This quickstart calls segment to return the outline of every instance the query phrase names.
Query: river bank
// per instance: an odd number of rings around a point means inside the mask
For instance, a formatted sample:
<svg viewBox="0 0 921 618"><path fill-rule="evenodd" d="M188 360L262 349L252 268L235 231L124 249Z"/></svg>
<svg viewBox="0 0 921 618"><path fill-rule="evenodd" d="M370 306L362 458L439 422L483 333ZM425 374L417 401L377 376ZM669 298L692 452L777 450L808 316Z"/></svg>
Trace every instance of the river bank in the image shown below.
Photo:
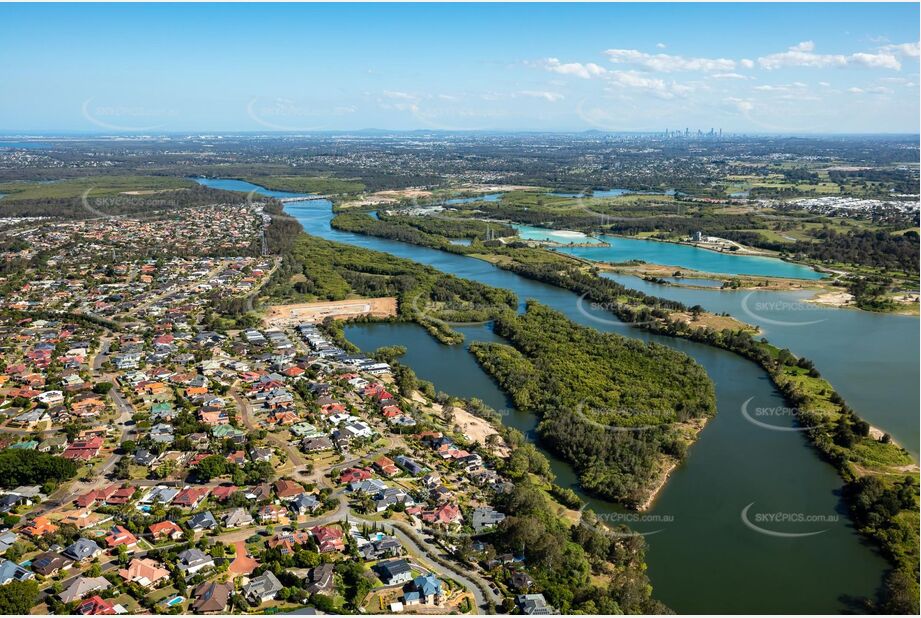
<svg viewBox="0 0 921 618"><path fill-rule="evenodd" d="M886 566L844 521L800 545L796 564L789 563L789 542L778 543L745 529L739 522L739 511L754 499L772 509L808 513L843 513L839 480L833 469L820 462L800 434L756 428L738 413L744 402L751 399L765 408L782 405L778 394L764 378L764 371L732 354L706 345L645 333L621 322L604 310L578 306L578 295L497 269L482 260L328 228L332 214L328 204L293 202L286 208L306 229L327 239L380 250L425 263L441 270L514 291L521 298L535 298L566 313L573 321L686 351L702 363L717 384L718 412L684 463L675 469L650 510L651 515L671 518L667 530L650 538L649 569L658 597L681 613L831 613L853 609L841 600L845 595L874 596ZM535 419L515 410L462 346L442 346L417 325L357 326L367 338L359 343L364 350L397 343L409 348L404 361L441 390L464 397L481 397L498 410L506 410L502 420L530 433ZM564 462L551 459L559 484L579 490L576 480ZM593 510L608 517L621 517L617 507L582 494ZM458 328L468 340L488 341L495 338L487 327ZM817 571L827 575L818 583L813 576ZM349 337L357 343L355 332L350 326ZM876 389L885 396L893 391Z"/></svg>
<svg viewBox="0 0 921 618"><path fill-rule="evenodd" d="M739 331L691 328L687 322L673 320L673 316L663 316L623 304L620 297L625 288L606 289L595 276L594 281L576 267L561 272L535 264L529 257L527 262L516 262L516 252L501 251L505 258L498 265L517 274L567 289L593 301L626 322L658 334L684 338L722 348L754 362L766 372L790 409L797 411L796 416L811 444L825 461L831 463L846 483L849 508L856 511L866 492L888 492L902 496L901 485L891 476L901 470L914 471L907 453L887 439L875 439L869 432L870 427L845 404L844 400L818 372L812 362L771 345L765 340L757 341ZM893 577L900 581L911 580L911 559L917 556L916 530L912 532L910 519L901 518L892 521L888 530L863 525L862 532L877 541L898 570ZM916 509L899 498L895 502L910 513ZM917 496L917 481L908 481ZM877 485L863 482L867 478L877 481ZM909 558L907 565L901 560L906 554ZM374 233L365 227L363 234ZM886 604L896 597L888 596Z"/></svg>

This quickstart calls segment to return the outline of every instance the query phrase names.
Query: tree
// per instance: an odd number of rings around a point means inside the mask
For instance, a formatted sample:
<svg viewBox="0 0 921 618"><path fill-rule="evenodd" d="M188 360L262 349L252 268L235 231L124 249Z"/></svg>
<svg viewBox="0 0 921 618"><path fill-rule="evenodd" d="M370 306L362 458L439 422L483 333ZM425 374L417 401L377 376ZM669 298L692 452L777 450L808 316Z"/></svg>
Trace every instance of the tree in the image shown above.
<svg viewBox="0 0 921 618"><path fill-rule="evenodd" d="M110 382L99 382L93 386L93 393L104 395L109 393L113 387L113 384Z"/></svg>
<svg viewBox="0 0 921 618"><path fill-rule="evenodd" d="M33 580L23 582L13 581L0 587L0 614L5 615L28 615L35 603L39 591L37 582Z"/></svg>
<svg viewBox="0 0 921 618"><path fill-rule="evenodd" d="M58 482L72 478L76 474L77 468L75 463L64 458L36 451L17 449L0 452L0 486L10 488L25 485L41 485L49 481Z"/></svg>
<svg viewBox="0 0 921 618"><path fill-rule="evenodd" d="M198 463L197 468L197 475L203 480L207 481L227 473L227 463L224 457L217 455L210 455Z"/></svg>

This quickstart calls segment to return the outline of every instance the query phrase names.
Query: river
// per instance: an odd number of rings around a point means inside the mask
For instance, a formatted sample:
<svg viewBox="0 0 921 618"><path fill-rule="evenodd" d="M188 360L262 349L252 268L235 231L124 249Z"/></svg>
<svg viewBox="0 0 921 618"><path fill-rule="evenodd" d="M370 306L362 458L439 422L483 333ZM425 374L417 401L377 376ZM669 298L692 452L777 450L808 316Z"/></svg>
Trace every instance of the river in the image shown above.
<svg viewBox="0 0 921 618"><path fill-rule="evenodd" d="M651 295L676 300L689 306L700 305L713 312L726 313L759 327L763 335L773 343L813 360L822 373L865 420L889 433L917 459L919 430L919 392L916 384L920 372L918 346L920 320L913 316L874 313L851 309L830 308L806 301L813 293L739 290L703 290L651 283L630 275L604 274L609 278ZM684 280L696 286L698 280Z"/></svg>
<svg viewBox="0 0 921 618"><path fill-rule="evenodd" d="M687 341L652 335L620 323L608 313L581 306L573 293L523 278L479 260L426 248L330 229L331 207L329 201L287 202L285 211L299 220L307 232L327 239L382 251L429 265L445 272L515 291L521 301L530 297L561 311L578 323L669 346L688 353L704 366L716 385L718 413L701 434L684 464L676 470L643 522L627 522L647 535L649 572L655 596L680 613L836 613L852 609L847 597L874 596L888 565L849 525L839 493L841 481L832 467L819 460L800 432L769 430L747 421L741 412L747 400L751 409L772 410L783 404L764 371L732 353ZM412 324L350 326L346 334L366 351L383 345L402 344L409 349L403 361L440 390L459 396L477 396L504 413L504 421L526 431L533 429L535 418L516 410L465 349L469 342L496 338L487 325L461 328L467 339L463 346L446 346L431 338L422 328ZM583 496L594 510L613 522L625 517L617 506ZM550 456L560 484L579 490L573 472L566 464ZM258 187L240 181L200 180L204 185L246 192ZM823 523L764 523L774 513L789 518L824 518ZM743 522L742 513L748 507L749 520L770 531L811 536L781 537L758 532ZM782 415L771 422L789 426L793 420Z"/></svg>

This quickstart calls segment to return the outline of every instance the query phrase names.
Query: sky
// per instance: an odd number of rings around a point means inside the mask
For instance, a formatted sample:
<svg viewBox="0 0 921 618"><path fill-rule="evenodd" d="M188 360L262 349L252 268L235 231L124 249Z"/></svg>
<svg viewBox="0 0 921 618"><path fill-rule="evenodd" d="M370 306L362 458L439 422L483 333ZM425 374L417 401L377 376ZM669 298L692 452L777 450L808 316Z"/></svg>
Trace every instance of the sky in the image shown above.
<svg viewBox="0 0 921 618"><path fill-rule="evenodd" d="M83 131L109 133L272 131L303 132L373 128L399 130L661 131L686 128L741 133L919 133L919 3L762 4L722 3L718 4L342 4L0 5L0 130L7 132Z"/></svg>

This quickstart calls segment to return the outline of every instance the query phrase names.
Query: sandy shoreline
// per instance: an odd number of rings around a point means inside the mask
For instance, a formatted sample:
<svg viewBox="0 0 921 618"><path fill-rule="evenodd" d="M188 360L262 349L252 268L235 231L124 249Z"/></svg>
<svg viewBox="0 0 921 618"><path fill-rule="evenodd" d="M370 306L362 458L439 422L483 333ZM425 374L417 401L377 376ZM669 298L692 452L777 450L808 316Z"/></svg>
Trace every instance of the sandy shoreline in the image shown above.
<svg viewBox="0 0 921 618"><path fill-rule="evenodd" d="M645 501L637 507L637 511L642 512L648 510L654 503L662 489L665 487L673 472L682 462L677 460L671 459L662 472L659 480L651 490ZM689 447L689 451L696 443L700 434L706 426L710 418L697 419L688 425L693 429L693 439Z"/></svg>

